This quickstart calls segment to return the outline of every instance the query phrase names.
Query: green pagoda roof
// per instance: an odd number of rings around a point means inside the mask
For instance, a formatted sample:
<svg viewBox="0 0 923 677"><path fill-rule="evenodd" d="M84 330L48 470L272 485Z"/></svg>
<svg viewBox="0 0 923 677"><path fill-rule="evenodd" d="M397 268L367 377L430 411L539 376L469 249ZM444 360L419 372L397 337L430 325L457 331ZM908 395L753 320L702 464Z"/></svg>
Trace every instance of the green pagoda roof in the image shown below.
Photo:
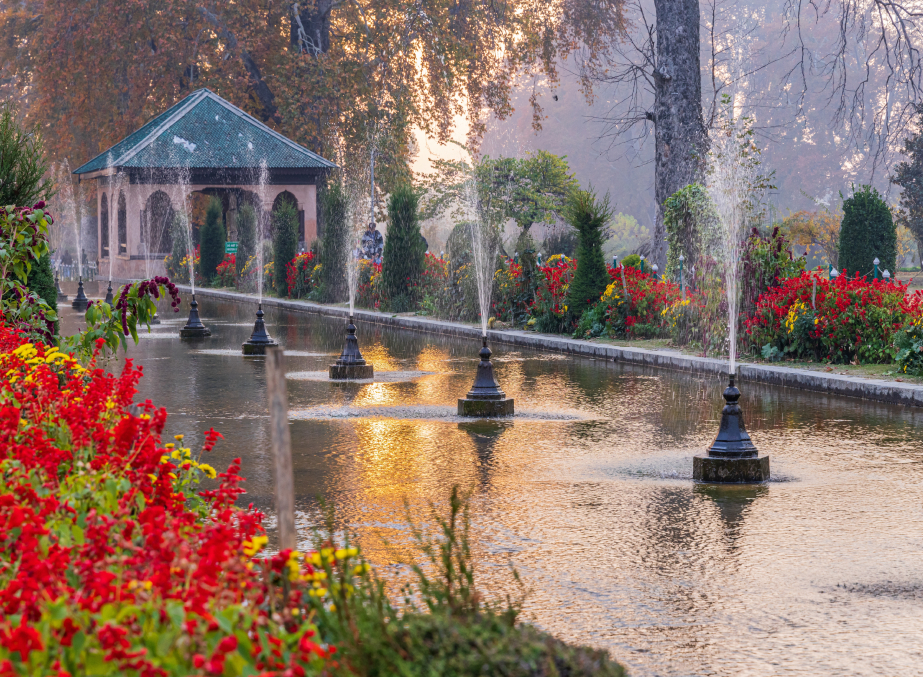
<svg viewBox="0 0 923 677"><path fill-rule="evenodd" d="M162 168L215 169L228 168L256 168L264 158L269 170L323 170L335 168L335 164L285 137L206 88L194 92L107 150L75 170L73 174L85 174L111 168L157 169Z"/></svg>

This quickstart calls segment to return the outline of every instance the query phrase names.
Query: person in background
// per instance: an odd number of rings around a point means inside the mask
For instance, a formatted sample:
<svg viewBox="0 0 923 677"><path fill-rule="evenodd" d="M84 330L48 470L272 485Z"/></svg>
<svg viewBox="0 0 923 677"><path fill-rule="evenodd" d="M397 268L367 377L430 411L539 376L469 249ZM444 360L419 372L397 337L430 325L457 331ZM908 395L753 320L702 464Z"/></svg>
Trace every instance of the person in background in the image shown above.
<svg viewBox="0 0 923 677"><path fill-rule="evenodd" d="M383 250L383 238L381 234L377 229L374 220L368 224L367 229L362 238L362 246L364 253L364 258L373 261L381 257Z"/></svg>

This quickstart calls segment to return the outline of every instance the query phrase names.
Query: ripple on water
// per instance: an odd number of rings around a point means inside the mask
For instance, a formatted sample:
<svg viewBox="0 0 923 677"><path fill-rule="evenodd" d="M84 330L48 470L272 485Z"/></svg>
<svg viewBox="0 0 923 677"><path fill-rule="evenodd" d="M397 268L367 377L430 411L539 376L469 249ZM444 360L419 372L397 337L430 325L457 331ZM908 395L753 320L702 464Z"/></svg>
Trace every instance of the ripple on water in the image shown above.
<svg viewBox="0 0 923 677"><path fill-rule="evenodd" d="M288 417L293 420L343 420L376 418L439 421L455 423L482 420L457 415L457 407L451 406L423 405L412 405L410 406L387 406L365 407L341 406L321 406L291 410ZM525 422L540 423L547 422L589 420L589 417L576 413L520 411L514 417L490 419L499 422Z"/></svg>
<svg viewBox="0 0 923 677"><path fill-rule="evenodd" d="M229 349L202 349L194 351L198 354L215 355L244 357L240 348L231 348ZM295 350L285 350L285 355L289 357L330 357L329 353L319 353ZM248 358L259 357L264 357L259 355L247 356Z"/></svg>
<svg viewBox="0 0 923 677"><path fill-rule="evenodd" d="M373 378L369 379L359 379L335 380L329 379L329 371L301 371L287 373L286 378L293 380L316 381L326 381L332 383L358 383L362 384L371 383L382 383L411 381L426 376L433 375L437 372L417 371L376 371Z"/></svg>

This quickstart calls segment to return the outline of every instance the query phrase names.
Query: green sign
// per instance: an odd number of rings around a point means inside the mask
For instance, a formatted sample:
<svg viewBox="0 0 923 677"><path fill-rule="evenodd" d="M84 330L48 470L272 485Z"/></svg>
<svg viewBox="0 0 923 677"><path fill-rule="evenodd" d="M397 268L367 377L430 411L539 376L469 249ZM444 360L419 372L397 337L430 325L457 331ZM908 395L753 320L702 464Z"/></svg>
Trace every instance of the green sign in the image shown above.
<svg viewBox="0 0 923 677"><path fill-rule="evenodd" d="M225 242L225 254L236 254L238 250L238 242Z"/></svg>

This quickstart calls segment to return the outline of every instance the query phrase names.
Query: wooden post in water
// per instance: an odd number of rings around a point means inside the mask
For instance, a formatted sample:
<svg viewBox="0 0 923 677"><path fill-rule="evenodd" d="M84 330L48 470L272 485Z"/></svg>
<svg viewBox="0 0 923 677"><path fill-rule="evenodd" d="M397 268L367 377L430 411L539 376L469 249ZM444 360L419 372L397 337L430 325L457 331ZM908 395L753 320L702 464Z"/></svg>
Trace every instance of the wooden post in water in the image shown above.
<svg viewBox="0 0 923 677"><path fill-rule="evenodd" d="M279 550L296 549L296 537L294 513L294 492L290 434L287 413L287 390L284 363L284 352L280 346L266 346L266 364L267 390L269 403L272 453L274 461L275 504L279 529Z"/></svg>

